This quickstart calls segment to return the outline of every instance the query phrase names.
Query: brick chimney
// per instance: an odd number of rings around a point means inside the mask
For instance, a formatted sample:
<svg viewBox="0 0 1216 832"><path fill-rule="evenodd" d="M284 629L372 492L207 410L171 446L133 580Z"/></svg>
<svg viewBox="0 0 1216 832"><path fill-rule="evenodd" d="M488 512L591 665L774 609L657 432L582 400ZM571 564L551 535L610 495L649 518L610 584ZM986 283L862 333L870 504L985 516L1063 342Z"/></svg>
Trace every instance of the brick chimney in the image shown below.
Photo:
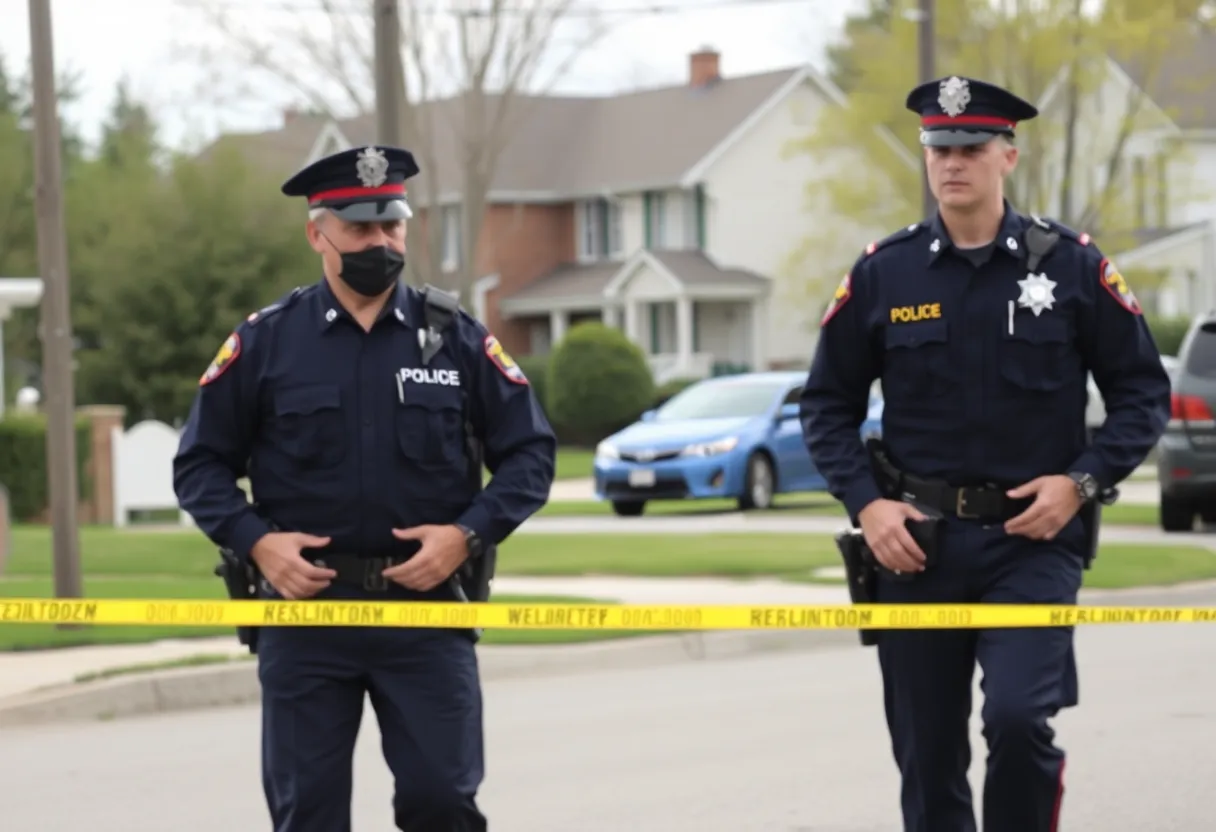
<svg viewBox="0 0 1216 832"><path fill-rule="evenodd" d="M691 54L689 60L689 85L697 88L709 86L721 79L720 72L720 54L715 50L709 47L703 47L702 49Z"/></svg>

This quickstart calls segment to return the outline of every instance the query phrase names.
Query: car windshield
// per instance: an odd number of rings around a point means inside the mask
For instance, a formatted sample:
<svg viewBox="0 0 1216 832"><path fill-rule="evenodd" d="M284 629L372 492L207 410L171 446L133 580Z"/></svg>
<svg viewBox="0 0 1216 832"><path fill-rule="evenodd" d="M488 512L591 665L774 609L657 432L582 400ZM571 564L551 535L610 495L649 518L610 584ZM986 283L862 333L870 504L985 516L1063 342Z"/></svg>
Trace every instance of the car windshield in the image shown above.
<svg viewBox="0 0 1216 832"><path fill-rule="evenodd" d="M731 381L727 382L705 383L687 388L672 398L657 411L655 419L663 421L672 421L688 419L704 419L750 417L763 414L773 405L775 398L788 387L784 382L760 381Z"/></svg>

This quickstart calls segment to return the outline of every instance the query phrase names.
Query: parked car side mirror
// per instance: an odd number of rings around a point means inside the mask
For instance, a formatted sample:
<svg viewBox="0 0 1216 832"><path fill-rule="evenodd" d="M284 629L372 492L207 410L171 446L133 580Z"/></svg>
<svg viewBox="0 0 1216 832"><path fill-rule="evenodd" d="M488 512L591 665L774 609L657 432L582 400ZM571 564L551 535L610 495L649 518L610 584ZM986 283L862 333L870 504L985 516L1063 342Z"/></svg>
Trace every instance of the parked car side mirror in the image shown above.
<svg viewBox="0 0 1216 832"><path fill-rule="evenodd" d="M776 421L780 423L792 419L799 419L800 415L800 409L798 403L787 403L782 405L777 415Z"/></svg>
<svg viewBox="0 0 1216 832"><path fill-rule="evenodd" d="M643 412L639 418L643 422L648 422L653 421L656 415L656 411L653 409Z"/></svg>

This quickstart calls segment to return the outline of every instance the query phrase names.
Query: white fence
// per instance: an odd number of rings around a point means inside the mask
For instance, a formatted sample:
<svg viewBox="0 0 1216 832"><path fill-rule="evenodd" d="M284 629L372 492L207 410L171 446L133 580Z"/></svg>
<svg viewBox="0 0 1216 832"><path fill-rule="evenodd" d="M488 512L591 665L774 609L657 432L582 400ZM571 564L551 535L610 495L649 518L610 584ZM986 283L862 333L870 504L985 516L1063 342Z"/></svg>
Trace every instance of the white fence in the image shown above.
<svg viewBox="0 0 1216 832"><path fill-rule="evenodd" d="M179 509L173 485L173 459L177 451L180 437L179 431L160 421L141 421L125 431L114 427L111 438L113 477L114 521L117 527L129 526L131 511L176 511L180 526L192 526L193 522L189 515Z"/></svg>

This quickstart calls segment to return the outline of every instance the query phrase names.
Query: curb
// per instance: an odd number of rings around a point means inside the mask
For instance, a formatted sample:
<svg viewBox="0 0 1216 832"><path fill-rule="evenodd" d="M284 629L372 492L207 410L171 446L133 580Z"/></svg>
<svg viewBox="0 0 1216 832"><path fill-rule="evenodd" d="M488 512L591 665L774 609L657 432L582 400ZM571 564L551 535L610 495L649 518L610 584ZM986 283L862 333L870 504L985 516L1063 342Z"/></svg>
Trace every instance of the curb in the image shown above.
<svg viewBox="0 0 1216 832"><path fill-rule="evenodd" d="M227 664L154 671L34 691L0 699L0 729L125 718L255 704L262 699L255 661L235 661ZM808 651L860 645L855 631L750 631L694 632L680 635L651 636L580 645L489 647L478 650L482 683L610 670L631 670L688 662L724 660L750 655L783 651Z"/></svg>

